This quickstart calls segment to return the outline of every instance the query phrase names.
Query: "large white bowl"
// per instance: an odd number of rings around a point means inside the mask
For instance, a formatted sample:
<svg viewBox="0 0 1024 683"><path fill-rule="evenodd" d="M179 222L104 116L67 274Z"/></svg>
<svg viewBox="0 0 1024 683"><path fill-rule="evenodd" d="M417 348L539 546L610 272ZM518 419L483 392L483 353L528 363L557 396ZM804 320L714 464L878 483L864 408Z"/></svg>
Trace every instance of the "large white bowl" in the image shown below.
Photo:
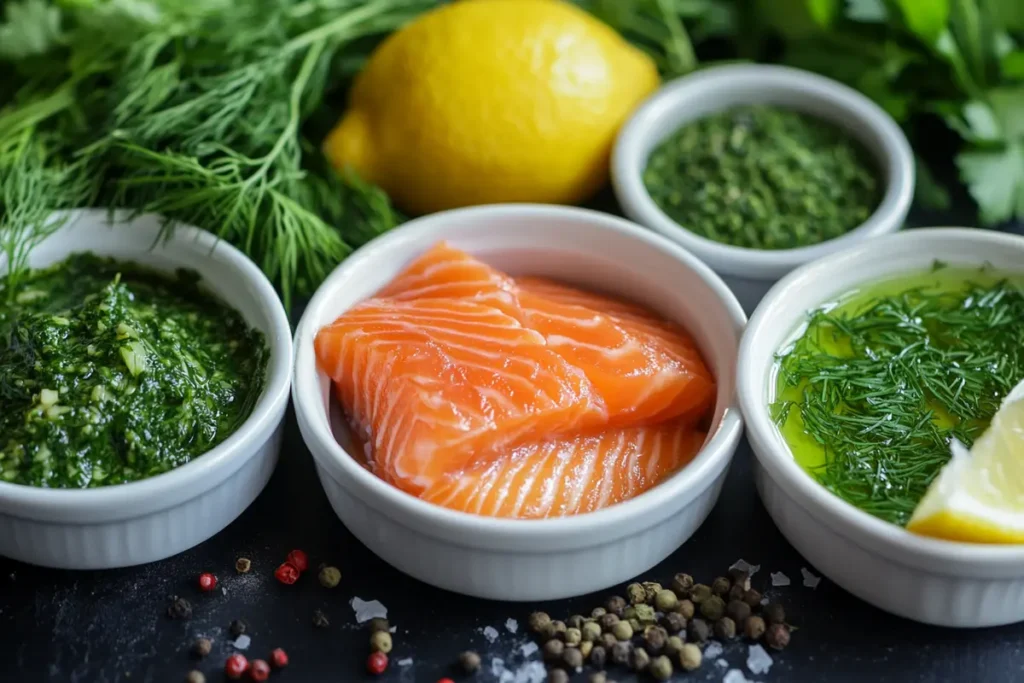
<svg viewBox="0 0 1024 683"><path fill-rule="evenodd" d="M70 220L32 252L30 262L35 268L57 262L76 252L86 251L140 263L169 272L182 266L199 272L203 284L265 334L270 351L265 387L249 418L226 440L207 453L178 468L138 482L81 490L48 489L0 482L0 555L38 565L69 569L100 569L130 566L163 559L193 547L221 530L247 508L266 484L277 461L283 417L287 405L292 352L289 321L277 295L267 278L244 254L206 232L190 227L178 227L169 240L159 241L160 221L156 216L143 216L130 220L118 218L111 225L104 210L72 211Z"/></svg>
<svg viewBox="0 0 1024 683"><path fill-rule="evenodd" d="M735 64L712 67L667 83L640 106L620 132L613 151L612 178L615 193L626 215L685 247L722 275L749 314L769 288L791 269L864 240L901 229L910 207L915 181L913 154L904 133L888 114L864 95L834 80L802 70L776 65ZM707 239L676 223L652 200L641 177L652 149L687 123L733 107L753 104L766 104L793 109L831 121L858 139L877 162L885 191L879 207L863 224L842 236L816 245L782 250L761 250L734 246Z"/></svg>
<svg viewBox="0 0 1024 683"><path fill-rule="evenodd" d="M625 220L586 210L556 206L498 205L450 211L412 221L360 249L332 273L313 298L297 328L293 399L302 436L315 458L318 475L336 513L355 536L380 557L407 574L434 585L468 595L501 600L538 600L563 598L607 588L650 568L671 553L695 531L714 505L742 431L742 422L734 401L734 361L745 314L725 285L710 269L680 247ZM694 337L719 383L712 435L694 461L653 489L631 500L594 513L549 520L496 519L454 511L419 500L378 479L348 454L333 434L329 381L318 369L312 344L317 331L356 303L374 294L412 260L443 239L511 273L549 276L633 299L684 325Z"/></svg>
<svg viewBox="0 0 1024 683"><path fill-rule="evenodd" d="M831 580L860 598L888 612L929 624L963 627L999 625L1024 620L1024 547L957 543L919 536L868 514L828 492L795 462L793 455L770 416L768 406L773 397L775 354L797 336L810 310L864 284L929 268L936 259L955 265L980 267L986 262L1003 271L1024 273L1024 237L981 230L941 228L912 231L875 239L796 270L773 287L752 316L741 345L738 364L738 395L748 428L748 437L756 457L755 474L758 490L771 517L792 545Z"/></svg>

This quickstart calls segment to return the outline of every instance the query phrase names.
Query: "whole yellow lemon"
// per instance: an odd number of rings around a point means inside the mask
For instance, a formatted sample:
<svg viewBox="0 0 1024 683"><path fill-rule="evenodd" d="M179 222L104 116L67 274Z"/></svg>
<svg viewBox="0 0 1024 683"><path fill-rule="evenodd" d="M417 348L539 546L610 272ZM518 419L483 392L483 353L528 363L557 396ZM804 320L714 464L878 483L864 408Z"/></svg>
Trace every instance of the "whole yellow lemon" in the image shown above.
<svg viewBox="0 0 1024 683"><path fill-rule="evenodd" d="M624 41L617 33L582 10L559 0L465 0L430 11L383 41L353 84L349 109L325 141L324 152L335 168L351 167L365 179L382 187L405 212L424 213L467 205L498 202L576 203L588 198L607 181L609 153L617 131L634 107L659 85L655 64L644 54Z"/></svg>

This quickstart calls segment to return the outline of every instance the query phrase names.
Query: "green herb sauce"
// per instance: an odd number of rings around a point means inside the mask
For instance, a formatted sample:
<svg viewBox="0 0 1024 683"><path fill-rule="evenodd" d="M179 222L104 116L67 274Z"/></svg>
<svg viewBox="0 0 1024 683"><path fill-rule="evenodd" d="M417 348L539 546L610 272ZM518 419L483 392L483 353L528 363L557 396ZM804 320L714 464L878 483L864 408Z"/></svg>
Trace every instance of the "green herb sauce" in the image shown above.
<svg viewBox="0 0 1024 683"><path fill-rule="evenodd" d="M123 483L150 477L188 462L225 440L249 416L263 387L268 352L262 333L250 329L239 315L199 287L197 274L180 270L176 279L131 264L80 253L53 267L28 273L12 290L0 290L0 332L5 343L0 360L0 480L49 488L81 488Z"/></svg>
<svg viewBox="0 0 1024 683"><path fill-rule="evenodd" d="M772 412L798 463L833 493L869 513L903 526L935 476L950 457L950 439L955 437L969 447L984 430L1004 397L1024 376L1024 282L984 270L939 268L855 291L838 302L813 312L802 336L779 356L778 375Z"/></svg>
<svg viewBox="0 0 1024 683"><path fill-rule="evenodd" d="M655 148L649 158L642 180L655 203L679 225L708 239L736 246L759 249L786 249L816 244L842 235L863 223L879 205L882 192L876 177L881 175L861 145L842 130L830 123L795 112L763 106L747 106L712 115L688 124Z"/></svg>

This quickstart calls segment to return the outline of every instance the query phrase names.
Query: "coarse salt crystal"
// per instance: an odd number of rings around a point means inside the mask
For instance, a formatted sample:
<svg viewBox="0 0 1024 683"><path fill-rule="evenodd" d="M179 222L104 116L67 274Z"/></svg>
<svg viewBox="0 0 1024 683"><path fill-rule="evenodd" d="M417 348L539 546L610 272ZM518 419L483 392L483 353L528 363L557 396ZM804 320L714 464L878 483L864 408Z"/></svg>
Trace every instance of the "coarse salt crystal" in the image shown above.
<svg viewBox="0 0 1024 683"><path fill-rule="evenodd" d="M527 663L521 667L515 672L514 679L514 683L541 683L547 680L547 670L543 663L535 660Z"/></svg>
<svg viewBox="0 0 1024 683"><path fill-rule="evenodd" d="M717 657L723 653L724 649L720 643L711 640L702 654L704 659L712 659Z"/></svg>
<svg viewBox="0 0 1024 683"><path fill-rule="evenodd" d="M815 575L802 566L801 571L803 578L803 586L815 589L821 581L821 578Z"/></svg>
<svg viewBox="0 0 1024 683"><path fill-rule="evenodd" d="M491 626L487 626L481 631L485 637L490 643L494 643L499 637L499 633L496 629ZM495 660L497 661L503 664L502 660Z"/></svg>
<svg viewBox="0 0 1024 683"><path fill-rule="evenodd" d="M765 605L769 604L769 599L767 596L763 596L760 602L761 605Z"/></svg>
<svg viewBox="0 0 1024 683"><path fill-rule="evenodd" d="M409 657L397 660L396 664L400 667L407 667L412 665L413 659Z"/></svg>
<svg viewBox="0 0 1024 683"><path fill-rule="evenodd" d="M517 633L518 627L518 622L512 618L508 618L505 623L505 627L509 632L514 634Z"/></svg>
<svg viewBox="0 0 1024 683"><path fill-rule="evenodd" d="M756 644L749 647L748 656L746 664L752 673L757 674L767 673L773 664L773 659L760 644Z"/></svg>
<svg viewBox="0 0 1024 683"><path fill-rule="evenodd" d="M721 683L750 683L746 678L742 671L738 669L730 669L725 675Z"/></svg>
<svg viewBox="0 0 1024 683"><path fill-rule="evenodd" d="M780 586L787 586L791 585L791 581L787 575L781 572L772 572L771 577L772 585L777 587Z"/></svg>
<svg viewBox="0 0 1024 683"><path fill-rule="evenodd" d="M534 654L539 650L539 646L533 641L528 641L520 646L519 650L521 654L525 657L529 657Z"/></svg>
<svg viewBox="0 0 1024 683"><path fill-rule="evenodd" d="M393 626L389 628L389 632L393 634L396 633L397 633L397 626Z"/></svg>
<svg viewBox="0 0 1024 683"><path fill-rule="evenodd" d="M729 665L727 661L723 658L722 658L715 660L715 665L721 668L727 668Z"/></svg>
<svg viewBox="0 0 1024 683"><path fill-rule="evenodd" d="M251 640L250 636L241 633L233 643L234 647L239 650L245 650L250 646Z"/></svg>
<svg viewBox="0 0 1024 683"><path fill-rule="evenodd" d="M747 572L748 576L752 577L760 570L761 566L759 565L752 565L742 559L739 559L729 568Z"/></svg>
<svg viewBox="0 0 1024 683"><path fill-rule="evenodd" d="M365 601L355 596L349 603L354 611L357 623L363 623L375 618L387 618L387 608L377 600Z"/></svg>

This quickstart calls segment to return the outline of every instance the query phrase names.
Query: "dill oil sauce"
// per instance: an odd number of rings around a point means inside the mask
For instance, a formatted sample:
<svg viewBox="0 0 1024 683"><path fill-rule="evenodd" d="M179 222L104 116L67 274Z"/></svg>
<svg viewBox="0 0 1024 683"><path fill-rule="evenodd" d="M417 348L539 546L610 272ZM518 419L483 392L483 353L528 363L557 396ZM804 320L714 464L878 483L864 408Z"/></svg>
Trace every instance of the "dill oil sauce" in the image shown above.
<svg viewBox="0 0 1024 683"><path fill-rule="evenodd" d="M930 483L950 457L949 440L956 438L969 447L987 426L1003 397L1024 375L1024 278L986 269L936 266L930 271L914 273L857 289L809 314L807 325L796 340L779 353L771 412L796 461L830 491L867 512L903 526Z"/></svg>

